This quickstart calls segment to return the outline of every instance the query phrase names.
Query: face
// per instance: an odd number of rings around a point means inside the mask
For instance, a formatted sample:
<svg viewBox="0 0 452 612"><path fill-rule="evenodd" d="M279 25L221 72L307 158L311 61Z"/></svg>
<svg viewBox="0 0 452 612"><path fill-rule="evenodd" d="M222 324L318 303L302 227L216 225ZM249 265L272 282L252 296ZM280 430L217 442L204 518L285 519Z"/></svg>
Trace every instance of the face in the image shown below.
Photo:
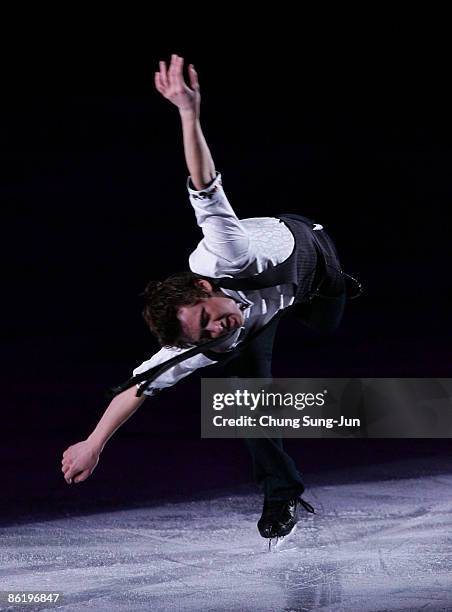
<svg viewBox="0 0 452 612"><path fill-rule="evenodd" d="M195 344L217 338L227 334L243 325L244 321L244 317L238 304L232 299L220 293L214 293L212 285L207 281L200 279L197 283L209 293L209 297L200 301L194 305L180 307L178 313L178 318L181 323L183 333L188 342Z"/></svg>

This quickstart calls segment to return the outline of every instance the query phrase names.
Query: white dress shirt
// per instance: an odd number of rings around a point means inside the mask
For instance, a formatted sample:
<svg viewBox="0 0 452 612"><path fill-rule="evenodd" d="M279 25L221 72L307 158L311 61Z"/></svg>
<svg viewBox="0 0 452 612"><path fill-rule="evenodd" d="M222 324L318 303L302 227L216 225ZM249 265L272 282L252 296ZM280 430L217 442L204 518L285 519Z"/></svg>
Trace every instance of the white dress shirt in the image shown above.
<svg viewBox="0 0 452 612"><path fill-rule="evenodd" d="M192 271L203 276L215 278L224 277L244 278L255 275L286 260L292 253L294 246L294 237L286 225L274 217L263 217L244 219L238 219L225 194L222 186L221 175L217 174L216 179L205 189L198 191L193 189L189 177L187 184L190 201L195 213L197 222L203 233L203 238L189 257L189 266ZM232 349L244 339L249 333L262 327L281 310L291 305L294 300L293 285L288 284L257 290L242 292L222 288L221 291L243 305L244 325L215 350L223 352ZM169 369L154 381L144 394L153 395L161 389L171 386L197 369L211 365L217 362L199 353ZM164 347L132 371L134 376L188 350L175 347Z"/></svg>

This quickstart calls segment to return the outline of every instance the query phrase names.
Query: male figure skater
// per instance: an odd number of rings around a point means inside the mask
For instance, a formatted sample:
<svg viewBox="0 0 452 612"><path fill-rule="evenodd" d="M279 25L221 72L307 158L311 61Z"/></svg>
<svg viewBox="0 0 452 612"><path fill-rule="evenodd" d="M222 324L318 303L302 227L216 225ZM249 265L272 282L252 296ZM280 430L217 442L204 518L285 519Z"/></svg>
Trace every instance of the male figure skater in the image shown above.
<svg viewBox="0 0 452 612"><path fill-rule="evenodd" d="M270 377L273 339L281 313L289 308L306 325L323 332L335 330L342 316L346 297L344 280L333 242L321 225L299 215L287 215L239 220L226 197L200 125L200 89L194 65L188 66L189 86L184 81L182 57L173 54L168 67L163 60L155 77L155 85L158 92L178 108L182 126L185 157L190 176L187 185L191 204L204 237L189 257L190 271L179 273L161 282L150 281L145 291L144 319L161 344L162 349L133 371L134 376L204 343L205 350L178 363L141 389L134 385L114 398L88 439L69 447L63 454L62 470L68 484L82 482L91 474L108 439L138 408L146 399L200 368L222 361L224 376L253 377ZM297 505L301 504L309 511L314 511L300 496L304 489L301 477L293 461L284 450L281 439L246 439L252 457L255 477L264 490L264 505L258 528L264 539L288 535L297 522Z"/></svg>

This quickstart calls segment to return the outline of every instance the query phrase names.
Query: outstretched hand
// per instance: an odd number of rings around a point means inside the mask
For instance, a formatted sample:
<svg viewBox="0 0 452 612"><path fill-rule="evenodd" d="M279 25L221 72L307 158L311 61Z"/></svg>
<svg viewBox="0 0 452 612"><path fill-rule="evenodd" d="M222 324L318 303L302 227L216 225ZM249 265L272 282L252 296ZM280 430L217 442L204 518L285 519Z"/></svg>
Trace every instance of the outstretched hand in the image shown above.
<svg viewBox="0 0 452 612"><path fill-rule="evenodd" d="M173 54L168 69L165 61L159 61L160 71L155 72L155 85L158 92L164 97L178 107L180 111L192 111L199 117L200 101L200 92L197 74L192 64L189 65L188 70L190 88L185 82L183 72L184 58Z"/></svg>
<svg viewBox="0 0 452 612"><path fill-rule="evenodd" d="M99 460L99 451L87 441L83 441L69 447L63 454L62 465L62 470L65 479L68 484L77 483L84 481L89 477L97 465Z"/></svg>

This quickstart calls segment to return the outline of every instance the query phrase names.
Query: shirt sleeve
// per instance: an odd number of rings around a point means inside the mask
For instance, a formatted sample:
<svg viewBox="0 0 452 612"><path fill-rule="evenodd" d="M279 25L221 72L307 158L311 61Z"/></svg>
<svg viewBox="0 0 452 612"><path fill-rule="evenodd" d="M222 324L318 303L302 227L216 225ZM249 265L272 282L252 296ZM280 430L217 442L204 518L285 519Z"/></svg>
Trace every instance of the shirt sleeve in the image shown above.
<svg viewBox="0 0 452 612"><path fill-rule="evenodd" d="M224 192L222 185L221 174L217 173L216 178L205 188L199 191L194 189L190 177L188 178L187 185L190 201L195 213L197 222L203 233L203 239L190 256L189 263L190 267L194 272L208 276L232 275L247 267L252 259L253 255L250 251L250 239L246 229L235 213Z"/></svg>
<svg viewBox="0 0 452 612"><path fill-rule="evenodd" d="M186 376L198 369L216 363L201 353L200 353L170 368L160 376L152 382L149 388L143 394L152 396L164 388L170 387ZM133 370L133 376L141 373L164 362L190 349L181 349L174 347L168 348L164 347L149 359Z"/></svg>

